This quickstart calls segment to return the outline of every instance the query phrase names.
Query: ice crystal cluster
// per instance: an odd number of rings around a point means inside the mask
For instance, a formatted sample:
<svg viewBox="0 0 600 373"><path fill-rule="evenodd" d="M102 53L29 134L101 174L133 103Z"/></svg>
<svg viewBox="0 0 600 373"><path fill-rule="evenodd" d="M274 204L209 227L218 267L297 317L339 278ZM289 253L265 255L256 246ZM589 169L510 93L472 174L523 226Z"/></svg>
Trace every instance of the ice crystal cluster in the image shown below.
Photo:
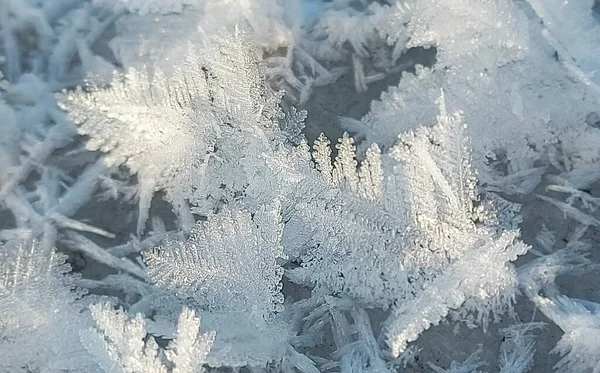
<svg viewBox="0 0 600 373"><path fill-rule="evenodd" d="M600 256L597 252L600 223L600 14L591 0L0 0L0 372L89 372L160 373L236 372L329 373L453 372L457 373L600 372Z"/></svg>

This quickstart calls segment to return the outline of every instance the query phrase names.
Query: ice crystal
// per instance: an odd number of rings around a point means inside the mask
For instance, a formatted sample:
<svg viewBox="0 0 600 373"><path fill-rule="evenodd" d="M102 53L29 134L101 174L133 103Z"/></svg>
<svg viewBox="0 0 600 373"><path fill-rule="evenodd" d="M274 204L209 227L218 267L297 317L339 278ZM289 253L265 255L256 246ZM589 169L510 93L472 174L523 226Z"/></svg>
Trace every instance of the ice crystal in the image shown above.
<svg viewBox="0 0 600 373"><path fill-rule="evenodd" d="M114 372L135 373L139 372L158 373L200 373L204 371L203 366L211 348L214 337L214 333L199 334L200 319L190 309L184 309L179 317L176 334L174 340L170 342L165 351L161 351L153 337L146 338L146 324L140 313L128 321L127 315L122 309L114 310L111 305L107 304L97 304L90 306L91 312L97 326L81 332L81 339L87 350L94 357L101 368L106 372Z"/></svg>
<svg viewBox="0 0 600 373"><path fill-rule="evenodd" d="M243 36L225 34L201 51L196 47L189 45L187 57L168 78L159 68L152 70L131 68L124 74L116 74L111 85L105 88L90 83L85 90L81 88L74 92L64 93L59 99L71 118L78 124L80 133L89 136L86 146L90 150L99 150L106 153L105 160L108 165L126 165L133 175L137 175L140 184L137 234L143 233L152 197L157 190L164 190L180 215L184 228L190 229L190 219L183 206L184 199L193 199L196 192L202 196L196 198L202 200L205 190L199 187L210 157L214 153L218 138L240 131L248 131L252 126L274 120L266 117L269 113L267 98L261 90L257 61L252 48L244 44Z"/></svg>
<svg viewBox="0 0 600 373"><path fill-rule="evenodd" d="M84 293L75 287L73 283L76 277L70 275L70 266L65 263L66 256L55 251L46 249L37 242L23 242L13 245L6 244L0 247L0 310L3 316L0 322L0 365L3 371L16 372L25 367L31 370L54 371L69 369L93 370L93 362L79 343L79 328L85 327L89 321L81 312L82 307L77 301Z"/></svg>
<svg viewBox="0 0 600 373"><path fill-rule="evenodd" d="M191 297L208 310L221 311L240 311L244 309L250 312L258 312L257 317L267 317L268 313L280 310L283 299L279 291L282 272L276 264L276 259L285 257L280 241L281 227L275 205L272 211L266 208L251 218L249 213L227 208L204 223L196 225L186 243L168 240L166 244L147 253L145 258L148 266L148 273L157 285L176 291L183 299ZM253 271L257 267L261 271Z"/></svg>
<svg viewBox="0 0 600 373"><path fill-rule="evenodd" d="M141 14L157 14L180 13L184 7L196 3L192 0L177 0L173 1L171 0L167 1L157 0L146 1L132 0L94 0L94 3L100 6L106 6L118 11L125 10Z"/></svg>
<svg viewBox="0 0 600 373"><path fill-rule="evenodd" d="M411 4L406 29L410 39L406 47L436 48L436 63L431 67L416 66L416 73L404 72L399 84L383 93L380 100L372 103L371 110L364 118L361 133L367 136L367 143L376 142L385 149L391 147L394 135L433 122L436 109L432 102L441 88L445 89L447 105L450 111L463 110L469 124L468 134L473 140L475 165L479 168L481 181L490 184L504 176L530 172L536 169L534 162L540 158L546 147L572 132L579 132L583 126L582 119L594 110L595 96L588 87L574 82L571 76L554 63L541 40L540 30L529 24L526 15L512 1L478 2L463 0L442 2L419 1ZM486 166L501 154L505 155L509 170L501 174ZM519 190L518 180L505 180L501 187L503 191ZM577 104L563 106L559 97L578 97ZM386 17L393 17L395 8L391 8ZM548 105L548 100L556 100L554 105ZM397 10L404 18L405 10ZM440 14L453 15L440 18Z"/></svg>
<svg viewBox="0 0 600 373"><path fill-rule="evenodd" d="M149 275L157 285L173 291L184 301L200 310L207 326L217 332L215 351L209 358L208 363L213 366L230 365L262 365L282 357L286 350L285 331L280 329L279 322L273 319L276 313L282 311L283 297L281 290L282 269L277 262L285 257L281 243L282 225L280 221L278 204L257 211L252 218L248 212L227 208L194 228L186 242L168 240L164 245L145 254ZM229 344L226 355L219 355L219 351ZM231 329L228 324L236 321L238 328Z"/></svg>
<svg viewBox="0 0 600 373"><path fill-rule="evenodd" d="M431 128L425 127L400 136L391 157L379 158L376 146L371 148L359 167L352 139L346 134L339 140L336 159L331 164L328 140L322 136L315 142L313 156L320 175L316 175L302 146L296 149L297 154L286 156L283 150L267 158L267 165L276 182L275 195L284 196L282 201L284 214L287 218L283 233L284 245L287 255L299 258L300 266L289 271L287 275L294 282L313 285L329 294L350 296L358 301L378 305L384 308L396 305L387 323L388 343L397 357L406 347L406 343L413 340L432 324L437 324L452 310L460 310L458 318L467 318L474 314L475 323L487 325L490 313L495 316L507 309L514 300L516 276L510 262L527 251L527 246L517 241L518 230L497 220L495 214L505 214L498 206L510 211L509 202L482 204L479 200L476 175L471 162L471 152L465 123L460 113L448 114L442 96L437 124ZM247 197L269 200L269 191L248 189ZM295 161L283 164L279 161L284 157ZM514 215L506 212L506 219L514 219ZM390 172L381 174L383 164Z"/></svg>
<svg viewBox="0 0 600 373"><path fill-rule="evenodd" d="M251 0L56 0L50 1L6 0L0 6L0 368L4 372L172 372L235 371L299 373L422 371L519 373L545 371L549 362L557 372L599 372L599 306L593 281L598 275L597 255L592 251L599 226L600 138L597 7L592 0ZM364 117L361 107L388 86ZM305 126L328 134L305 138ZM432 358L442 350L448 355L436 362ZM463 325L483 332L464 331Z"/></svg>

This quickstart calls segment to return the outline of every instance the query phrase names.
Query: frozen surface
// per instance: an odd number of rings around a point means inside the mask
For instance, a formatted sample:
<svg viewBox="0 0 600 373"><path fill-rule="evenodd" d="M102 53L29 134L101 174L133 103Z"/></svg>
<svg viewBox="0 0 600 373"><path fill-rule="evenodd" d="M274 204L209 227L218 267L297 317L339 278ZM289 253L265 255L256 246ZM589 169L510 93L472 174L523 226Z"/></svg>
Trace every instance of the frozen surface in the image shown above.
<svg viewBox="0 0 600 373"><path fill-rule="evenodd" d="M205 371L316 372L584 372L600 372L600 323L599 252L600 203L599 24L593 1L476 0L314 0L56 1L6 0L0 3L0 312L0 370L8 372L200 372Z"/></svg>

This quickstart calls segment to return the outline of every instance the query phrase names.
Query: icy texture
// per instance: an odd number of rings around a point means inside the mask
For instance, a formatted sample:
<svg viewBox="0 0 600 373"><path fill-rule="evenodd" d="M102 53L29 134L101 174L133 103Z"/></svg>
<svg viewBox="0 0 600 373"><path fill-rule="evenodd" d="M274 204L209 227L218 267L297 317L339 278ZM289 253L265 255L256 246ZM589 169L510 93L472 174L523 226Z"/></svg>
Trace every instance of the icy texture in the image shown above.
<svg viewBox="0 0 600 373"><path fill-rule="evenodd" d="M542 35L556 50L558 59L564 64L567 69L586 84L592 86L596 94L600 93L598 85L600 78L596 72L600 62L598 55L600 44L600 40L597 34L600 28L593 14L594 1L590 0L576 1L550 1L528 0L530 5L543 22L544 28Z"/></svg>
<svg viewBox="0 0 600 373"><path fill-rule="evenodd" d="M146 328L144 320L139 313L129 321L122 309L114 310L109 303L92 305L91 312L97 326L97 330L92 328L81 332L81 339L87 350L96 360L101 368L106 372L187 373L204 373L202 366L205 362L211 348L214 338L214 333L199 334L200 319L190 309L184 309L179 317L175 339L168 345L163 355L153 337L146 338Z"/></svg>
<svg viewBox="0 0 600 373"><path fill-rule="evenodd" d="M503 337L503 341L500 348L500 373L517 373L529 371L533 365L533 361L535 350L535 337L532 332L543 327L544 323L532 323L516 324L501 330Z"/></svg>
<svg viewBox="0 0 600 373"><path fill-rule="evenodd" d="M207 361L212 366L260 366L281 358L286 352L285 330L273 318L276 312L282 311L281 279L284 272L277 262L285 257L281 243L281 225L278 204L259 210L252 219L249 213L228 208L193 229L187 242L167 241L164 245L145 254L149 275L158 286L172 290L184 301L193 305L202 312L205 325L218 333L214 353ZM219 350L230 344L225 355L219 355ZM236 328L231 329L231 323L237 324Z"/></svg>
<svg viewBox="0 0 600 373"><path fill-rule="evenodd" d="M280 309L283 300L280 291L280 284L282 272L275 260L285 258L281 244L281 225L277 206L261 210L252 220L248 212L226 209L195 228L186 242L169 241L145 255L149 275L157 285L176 291L183 299L192 298L208 310L221 311L240 311L257 312L253 317L263 318Z"/></svg>
<svg viewBox="0 0 600 373"><path fill-rule="evenodd" d="M207 41L204 49L189 45L186 59L180 63L169 78L158 67L153 71L130 68L125 75L116 75L108 88L102 88L91 84L84 90L66 93L59 98L64 109L69 111L70 118L80 125L79 132L90 137L86 145L89 150L99 150L106 153L105 162L109 165L125 165L137 176L140 184L137 234L143 233L153 195L158 190L166 191L168 200L173 204L180 217L182 227L188 231L191 227L191 218L183 200L204 198L203 179L207 163L215 149L218 138L249 130L243 127L272 124L267 116L273 104L260 85L260 77L254 48L244 43L244 35L223 34Z"/></svg>
<svg viewBox="0 0 600 373"><path fill-rule="evenodd" d="M390 1L388 5L377 2L360 2L335 1L331 2L323 2L318 16L309 17L304 28L305 36L300 46L320 61L325 61L325 66L334 65L330 70L332 77L336 77L337 71L351 69L355 88L357 92L363 92L367 90L369 85L385 78L388 74L397 72L402 70L403 66L397 64L398 59L408 48L407 42L411 38L405 25L410 19L413 1ZM319 79L328 79L326 74L320 73L315 81L315 86ZM347 66L350 60L351 64Z"/></svg>
<svg viewBox="0 0 600 373"><path fill-rule="evenodd" d="M494 218L505 211L485 208L488 204L479 205L475 173L470 162L470 148L461 114L447 114L442 96L437 125L400 136L399 143L391 153L396 160L386 159L384 164L373 147L358 169L352 138L346 135L339 140L335 162L331 164L328 140L321 136L315 143L313 157L322 177L315 177L308 163L308 153L300 147L297 154L285 156L295 162L282 164L280 160L284 155L280 153L267 163L278 185L273 195L283 196L283 212L288 218L284 231L284 244L288 256L301 259L301 266L289 270L288 277L294 282L311 285L330 294L343 294L370 305L374 303L384 308L397 304L385 327L392 352L396 357L431 324L437 324L451 311L466 305L459 318L473 318L475 323L488 324L490 312L495 316L508 308L515 296L516 275L510 263L529 248L516 240L519 232L510 225L502 225L497 222L515 218L511 213ZM249 188L246 195L265 201L271 198L267 191ZM383 164L393 171L386 176L380 173ZM367 169L376 178L364 177Z"/></svg>
<svg viewBox="0 0 600 373"><path fill-rule="evenodd" d="M71 371L83 370L94 372L95 368L92 360L79 342L79 329L89 325L89 319L81 313L82 305L77 302L84 293L73 285L77 277L69 275L70 267L65 262L66 257L54 250L46 250L36 242L20 243L15 246L7 244L0 247L0 311L2 315L0 322L0 370L7 372L18 372L25 366L34 371L52 372L64 369Z"/></svg>
<svg viewBox="0 0 600 373"><path fill-rule="evenodd" d="M480 359L480 355L482 351L481 347L461 363L453 361L449 369L444 369L430 363L430 367L437 373L482 373L483 371L478 369L485 365Z"/></svg>
<svg viewBox="0 0 600 373"><path fill-rule="evenodd" d="M6 0L0 3L0 368L4 372L180 372L225 371L261 373L372 372L550 372L599 372L597 262L596 246L600 224L598 189L600 152L597 17L592 1L484 0L151 0ZM362 120L362 106L392 84ZM326 132L312 142L314 130Z"/></svg>
<svg viewBox="0 0 600 373"><path fill-rule="evenodd" d="M417 67L415 74L404 73L399 85L383 93L380 101L374 101L370 112L363 119L363 128L353 125L352 129L367 137L367 144L374 141L385 148L393 145L392 139L395 134L432 122L435 115L433 100L438 94L440 88L444 88L449 111L464 110L475 152L475 164L480 170L482 181L490 184L499 183L502 177L534 169L534 163L550 144L559 141L564 134L582 127L584 118L596 108L596 95L583 85L574 81L572 75L553 62L552 53L541 40L541 30L530 23L514 2L506 1L418 1L410 6L410 18L406 26L410 39L407 47L436 47L436 62L432 68ZM485 165L500 156L505 157L509 167L505 174L490 170ZM501 189L512 191L521 189L517 179L510 183L502 183ZM405 10L389 11L386 16L391 19L398 13L405 17ZM523 195L532 188L524 188ZM510 189L510 184L517 184Z"/></svg>
<svg viewBox="0 0 600 373"><path fill-rule="evenodd" d="M190 5L195 3L198 1L190 0L167 0L169 1L160 0L93 0L95 5L109 7L118 12L125 10L141 14L157 14L180 13L186 5Z"/></svg>
<svg viewBox="0 0 600 373"><path fill-rule="evenodd" d="M559 372L595 372L600 369L599 348L596 338L592 337L598 331L600 305L594 302L567 297L561 293L555 283L556 278L564 273L576 274L596 268L587 257L586 248L580 240L586 228L575 231L565 248L536 259L519 269L520 282L525 294L529 297L544 315L563 330L564 334L551 352L558 354L563 358L553 367Z"/></svg>
<svg viewBox="0 0 600 373"><path fill-rule="evenodd" d="M202 71L202 63L192 49L185 69L182 65L169 80L157 69L150 78L148 72L132 69L124 76L115 76L113 84L105 90L92 86L74 93L68 93L63 100L63 108L69 110L70 116L80 126L79 132L90 137L86 145L89 150L100 150L109 154L105 158L107 165L126 165L132 173L138 175L140 185L140 212L138 220L138 235L143 232L153 194L158 189L166 189L173 194L178 194L176 188L186 189L191 187L185 180L203 171L203 156L211 150L218 132L217 120L211 110L202 109L203 104L209 106L209 83ZM192 157L199 160L195 162L187 162Z"/></svg>

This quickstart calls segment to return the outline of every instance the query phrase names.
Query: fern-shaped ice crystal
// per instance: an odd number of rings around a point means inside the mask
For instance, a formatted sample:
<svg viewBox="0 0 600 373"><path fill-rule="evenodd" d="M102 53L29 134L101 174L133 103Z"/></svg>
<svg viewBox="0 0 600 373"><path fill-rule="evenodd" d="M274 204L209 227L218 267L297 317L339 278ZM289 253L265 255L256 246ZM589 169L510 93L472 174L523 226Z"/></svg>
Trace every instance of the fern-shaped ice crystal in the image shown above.
<svg viewBox="0 0 600 373"><path fill-rule="evenodd" d="M90 81L87 87L59 95L59 101L72 120L78 124L80 133L89 137L87 144L88 150L99 150L106 153L105 160L109 165L124 165L139 179L140 200L137 233L143 233L152 197L157 190L164 190L180 216L184 230L189 230L193 222L184 201L204 192L202 185L207 163L215 149L217 139L227 134L249 132L254 133L251 127L271 125L275 119L274 108L278 103L270 99L259 71L256 50L247 43L242 32L231 34L224 32L204 41L204 48L189 45L187 56L183 61L177 61L173 72L167 76L159 67L130 68L123 74L116 73L110 87L101 87Z"/></svg>
<svg viewBox="0 0 600 373"><path fill-rule="evenodd" d="M81 332L81 339L87 350L94 357L101 368L108 373L116 372L131 373L200 373L205 372L203 366L210 351L214 338L214 333L199 333L200 320L191 309L184 308L179 317L174 340L170 342L165 351L161 350L153 337L147 337L145 319L139 314L129 320L123 309L114 310L111 305L107 304L95 304L90 307L92 316L96 322L96 327Z"/></svg>
<svg viewBox="0 0 600 373"><path fill-rule="evenodd" d="M86 371L92 371L93 361L86 354L78 339L79 328L87 326L88 320L80 313L81 307L76 300L83 294L73 286L74 277L70 275L70 266L65 263L66 256L53 250L45 249L35 241L14 246L8 245L0 247L0 330L0 370L7 372L15 372L27 366L31 371L58 371L64 368Z"/></svg>
<svg viewBox="0 0 600 373"><path fill-rule="evenodd" d="M496 314L509 306L514 299L517 281L515 272L510 262L527 252L528 247L517 240L519 232L497 224L497 220L485 216L478 208L477 178L471 162L471 152L468 139L465 134L466 124L460 113L447 114L442 94L437 124L430 128L421 128L416 131L401 135L392 152L398 161L407 187L405 206L408 210L417 245L405 248L405 266L418 268L433 275L418 292L415 300L406 302L395 308L387 322L387 341L395 356L403 352L409 342L415 340L421 332L438 323L451 311L463 307L462 318L467 310L478 313L478 320L486 326L488 313ZM515 219L509 215L502 218Z"/></svg>
<svg viewBox="0 0 600 373"><path fill-rule="evenodd" d="M226 206L222 211L195 227L187 241L168 240L164 245L145 254L149 275L156 284L177 294L181 300L199 310L207 327L217 332L214 351L209 357L208 363L212 366L227 366L262 365L282 357L287 348L285 331L273 319L275 313L282 310L283 296L281 292L281 279L284 271L277 261L285 257L281 243L282 226L278 204L275 203L256 212L253 216L248 212Z"/></svg>

